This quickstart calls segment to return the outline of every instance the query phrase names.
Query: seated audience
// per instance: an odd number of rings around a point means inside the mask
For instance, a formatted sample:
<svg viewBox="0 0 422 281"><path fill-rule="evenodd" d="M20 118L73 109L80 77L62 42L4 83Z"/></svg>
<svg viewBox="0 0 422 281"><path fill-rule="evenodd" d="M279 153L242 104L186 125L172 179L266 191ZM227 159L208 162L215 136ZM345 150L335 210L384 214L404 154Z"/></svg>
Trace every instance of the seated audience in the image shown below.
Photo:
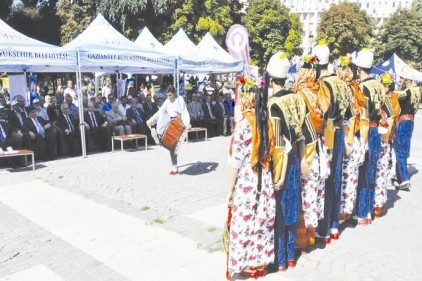
<svg viewBox="0 0 422 281"><path fill-rule="evenodd" d="M86 130L87 128L86 134L88 149L92 151L92 142L95 142L96 145L98 145L99 149L103 151L110 150L111 144L111 140L110 127L108 121L104 117L100 115L98 111L95 111L94 105L92 101L89 101L87 105L87 111L84 112L84 120L86 124Z"/></svg>
<svg viewBox="0 0 422 281"><path fill-rule="evenodd" d="M119 110L117 101L115 100L111 102L111 110L106 112L106 117L111 126L111 129L115 134L120 135L131 134L131 128L127 119L126 116L122 115Z"/></svg>

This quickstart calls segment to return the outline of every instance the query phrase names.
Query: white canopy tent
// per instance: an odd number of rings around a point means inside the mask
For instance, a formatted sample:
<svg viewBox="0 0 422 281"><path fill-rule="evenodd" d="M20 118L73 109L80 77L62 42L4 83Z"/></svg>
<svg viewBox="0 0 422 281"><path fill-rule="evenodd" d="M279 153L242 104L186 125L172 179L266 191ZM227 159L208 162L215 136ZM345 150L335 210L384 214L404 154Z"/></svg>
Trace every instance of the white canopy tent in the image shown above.
<svg viewBox="0 0 422 281"><path fill-rule="evenodd" d="M213 63L213 72L222 72L220 73L229 72L238 72L243 71L243 61L235 59L217 43L210 33L208 32L197 45L202 54L204 54L213 60L216 63Z"/></svg>
<svg viewBox="0 0 422 281"><path fill-rule="evenodd" d="M108 21L99 13L92 23L80 35L70 42L62 47L65 49L73 51L77 53L77 64L78 68L77 75L77 84L79 89L82 89L81 78L81 72L85 72L132 73L173 73L175 68L175 57L157 51L153 51L141 48L114 29ZM82 124L81 129L82 154L85 158L86 154L85 134L84 127ZM82 99L78 99L79 105L79 112L81 123L83 123L83 110Z"/></svg>
<svg viewBox="0 0 422 281"><path fill-rule="evenodd" d="M29 37L15 30L0 19L0 71L5 72L76 72L76 53L71 51L65 50L60 47L48 44Z"/></svg>
<svg viewBox="0 0 422 281"><path fill-rule="evenodd" d="M164 52L164 48L163 44L158 41L153 35L147 27L144 27L143 29L137 38L134 42L136 45L142 48L150 50Z"/></svg>
<svg viewBox="0 0 422 281"><path fill-rule="evenodd" d="M143 49L125 37L111 26L111 24L99 13L92 23L76 38L62 47L66 49L77 51L79 55L79 62L78 64L82 72L98 72L121 73L131 72L132 73L173 73L175 66L175 57L161 52L148 49Z"/></svg>
<svg viewBox="0 0 422 281"><path fill-rule="evenodd" d="M214 56L215 51L208 55L208 50L204 46L202 50L191 41L186 34L183 29L180 29L164 47L165 51L176 56L177 56L177 71L194 74L197 73L224 73L242 71L243 69L243 62L239 61L230 61L226 55L223 55L224 58ZM218 45L211 36L212 41L214 41L213 46ZM205 40L210 42L210 34Z"/></svg>
<svg viewBox="0 0 422 281"><path fill-rule="evenodd" d="M189 39L187 35L182 28L171 38L171 40L164 45L164 50L168 53L173 55L177 57L177 71L180 72L191 73L195 73L208 72L208 62L210 61L206 56L202 55L196 45Z"/></svg>
<svg viewBox="0 0 422 281"><path fill-rule="evenodd" d="M371 71L372 74L390 73L394 73L396 76L396 80L402 73L403 69L408 68L410 66L395 54L397 53L393 53L387 60L382 63L378 65L373 67ZM422 81L422 72L412 69L413 77L414 80L418 81Z"/></svg>

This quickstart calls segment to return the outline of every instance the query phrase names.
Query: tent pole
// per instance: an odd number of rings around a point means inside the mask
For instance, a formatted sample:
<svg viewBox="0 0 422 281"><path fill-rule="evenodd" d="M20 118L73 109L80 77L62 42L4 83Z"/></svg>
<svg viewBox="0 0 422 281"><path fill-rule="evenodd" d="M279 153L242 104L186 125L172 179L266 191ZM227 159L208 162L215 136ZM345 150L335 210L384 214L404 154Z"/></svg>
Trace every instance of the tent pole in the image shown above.
<svg viewBox="0 0 422 281"><path fill-rule="evenodd" d="M84 121L83 99L82 90L81 72L80 61L80 53L78 48L77 53L77 70L76 74L77 84L78 90L77 88L78 94L78 101L80 124L81 139L82 153L82 157L87 157L86 148L85 130Z"/></svg>
<svg viewBox="0 0 422 281"><path fill-rule="evenodd" d="M98 82L99 76L98 77L97 72L95 72L95 94L97 97L99 90L99 80Z"/></svg>
<svg viewBox="0 0 422 281"><path fill-rule="evenodd" d="M176 89L177 93L178 96L179 94L179 66L178 68L179 62L179 57L177 57L176 61L176 65L173 75L174 76L173 85Z"/></svg>

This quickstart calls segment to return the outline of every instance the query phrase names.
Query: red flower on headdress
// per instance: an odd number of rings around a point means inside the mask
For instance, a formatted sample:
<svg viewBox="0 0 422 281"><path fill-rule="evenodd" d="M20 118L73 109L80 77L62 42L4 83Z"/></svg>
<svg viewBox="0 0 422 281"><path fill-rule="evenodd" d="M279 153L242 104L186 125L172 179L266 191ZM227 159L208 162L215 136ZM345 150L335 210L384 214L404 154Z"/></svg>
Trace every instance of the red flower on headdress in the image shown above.
<svg viewBox="0 0 422 281"><path fill-rule="evenodd" d="M245 82L246 82L244 77L242 76L240 76L238 80L240 84L245 84Z"/></svg>
<svg viewBox="0 0 422 281"><path fill-rule="evenodd" d="M316 61L316 57L314 56L313 55L310 59L310 62L313 63Z"/></svg>

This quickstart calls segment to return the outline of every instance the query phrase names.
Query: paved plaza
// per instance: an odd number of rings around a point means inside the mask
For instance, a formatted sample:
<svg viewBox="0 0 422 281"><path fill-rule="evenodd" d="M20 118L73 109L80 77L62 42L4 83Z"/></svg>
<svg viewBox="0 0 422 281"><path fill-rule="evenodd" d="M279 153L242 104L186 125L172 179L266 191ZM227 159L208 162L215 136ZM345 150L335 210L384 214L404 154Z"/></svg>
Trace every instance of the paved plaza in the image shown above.
<svg viewBox="0 0 422 281"><path fill-rule="evenodd" d="M37 164L37 168L34 173L30 168L15 170L4 168L0 169L0 281L92 281L96 280L109 281L137 280L142 281L210 281L225 280L225 254L222 249L221 234L227 210L225 202L228 181L227 156L230 137L218 137L207 140L190 142L181 149L179 160L180 175L168 176L170 156L164 148L157 146L149 147L147 152L143 148L90 155L86 158L65 159ZM297 267L282 273L270 274L260 280L422 280L422 214L420 201L422 197L422 174L417 172L422 169L422 116L421 112L416 117L409 169L413 175L411 192L397 191L390 186L388 192L389 202L386 216L376 220L369 226L346 225L340 239L325 247L316 246L309 253L298 256Z"/></svg>

